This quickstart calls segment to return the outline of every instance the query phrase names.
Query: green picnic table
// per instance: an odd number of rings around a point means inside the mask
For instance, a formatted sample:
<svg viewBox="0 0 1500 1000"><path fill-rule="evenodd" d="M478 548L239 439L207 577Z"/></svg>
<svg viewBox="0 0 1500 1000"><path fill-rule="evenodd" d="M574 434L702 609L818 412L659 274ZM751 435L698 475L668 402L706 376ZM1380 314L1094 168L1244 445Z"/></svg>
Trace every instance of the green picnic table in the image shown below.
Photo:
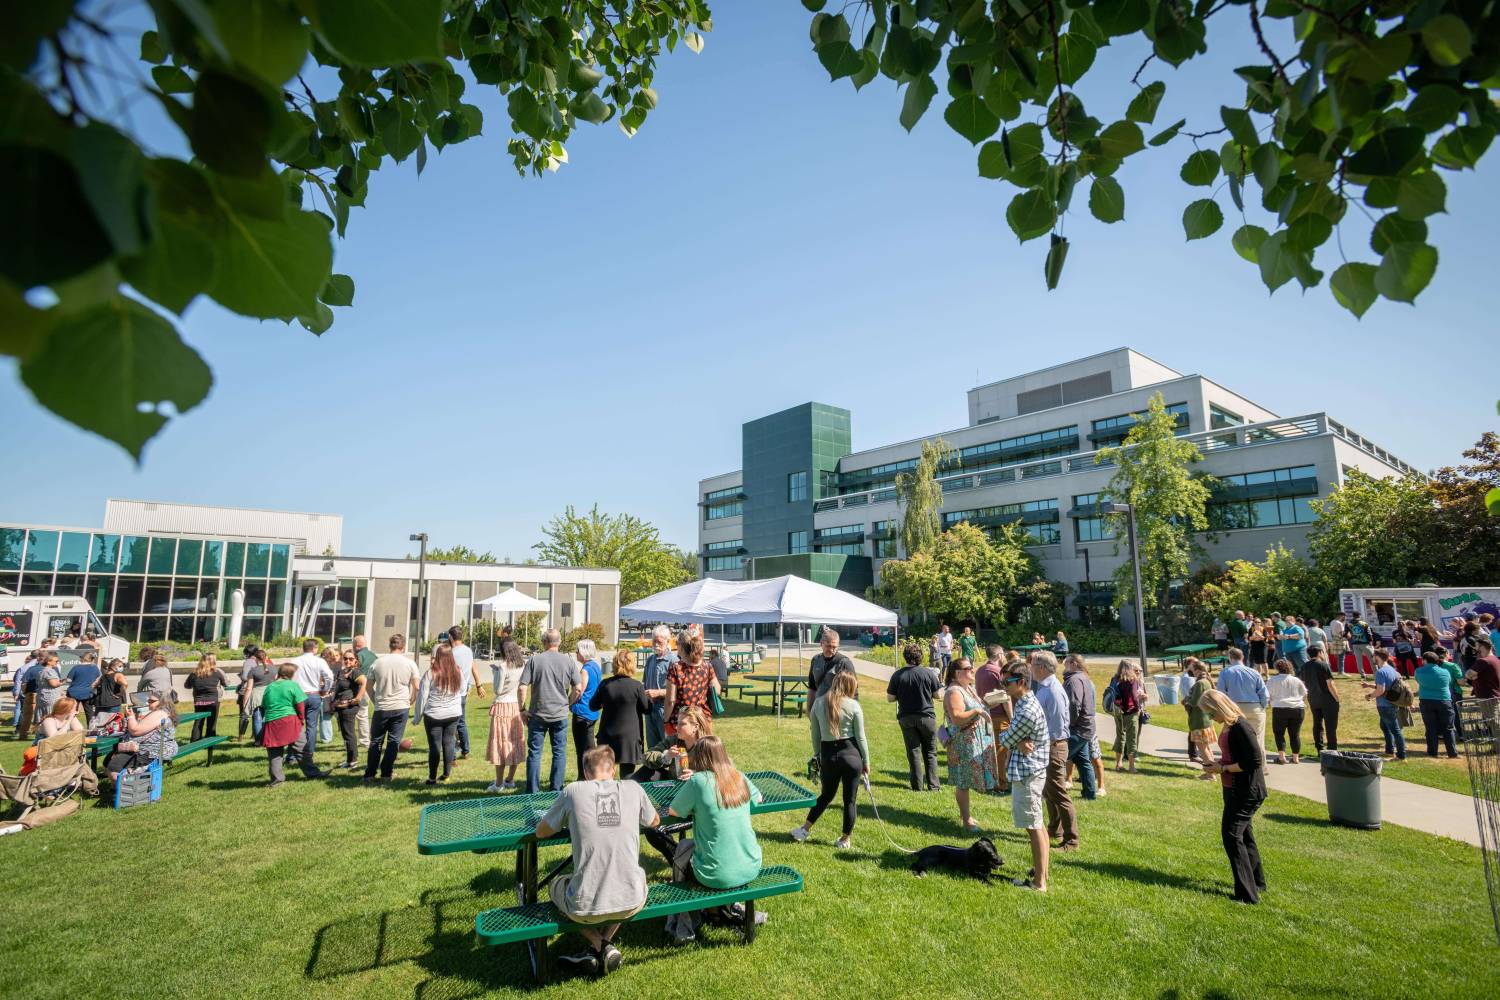
<svg viewBox="0 0 1500 1000"><path fill-rule="evenodd" d="M1049 644L1027 644L1009 647L1018 652L1026 652L1042 650L1049 650L1053 647Z"/></svg>
<svg viewBox="0 0 1500 1000"><path fill-rule="evenodd" d="M92 743L87 745L90 755L90 765L92 769L97 770L99 757L113 752L119 744L127 737L123 734L111 734L103 736L96 737ZM210 713L206 711L196 711L179 715L177 719L178 726L209 717Z"/></svg>
<svg viewBox="0 0 1500 1000"><path fill-rule="evenodd" d="M1162 661L1165 665L1169 660L1176 659L1180 667L1183 660L1188 657L1211 651L1218 651L1217 643L1199 643L1197 644L1186 644L1167 648L1163 652Z"/></svg>
<svg viewBox="0 0 1500 1000"><path fill-rule="evenodd" d="M515 852L517 900L523 905L536 903L541 889L571 864L571 857L563 860L542 878L538 877L538 848L570 842L566 830L542 842L534 834L536 823L558 797L558 792L547 791L530 794L516 794L441 802L424 806L420 811L417 850L423 856L462 852L485 853ZM816 802L815 794L779 772L761 771L746 774L763 795L763 802L750 804L752 814L808 809ZM641 784L659 814L664 812L680 786L680 781L666 780ZM528 942L534 970L537 966L536 942Z"/></svg>

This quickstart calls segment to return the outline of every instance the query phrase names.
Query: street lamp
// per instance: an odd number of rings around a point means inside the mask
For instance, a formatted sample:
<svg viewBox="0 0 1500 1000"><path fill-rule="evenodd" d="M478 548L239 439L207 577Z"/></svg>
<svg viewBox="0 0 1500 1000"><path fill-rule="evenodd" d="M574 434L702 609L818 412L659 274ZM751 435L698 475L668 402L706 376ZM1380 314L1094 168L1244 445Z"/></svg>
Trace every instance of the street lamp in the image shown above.
<svg viewBox="0 0 1500 1000"><path fill-rule="evenodd" d="M419 542L419 560L418 601L416 625L418 634L415 638L414 649L418 657L420 656L420 646L425 638L426 619L425 560L426 547L429 537L427 533L414 533L409 536L409 540Z"/></svg>
<svg viewBox="0 0 1500 1000"><path fill-rule="evenodd" d="M1098 505L1098 509L1101 513L1126 515L1134 589L1134 598L1139 657L1144 677L1149 675L1149 666L1144 618L1144 608L1140 568L1140 561L1136 527L1135 511L1132 504L1120 502L1106 502Z"/></svg>

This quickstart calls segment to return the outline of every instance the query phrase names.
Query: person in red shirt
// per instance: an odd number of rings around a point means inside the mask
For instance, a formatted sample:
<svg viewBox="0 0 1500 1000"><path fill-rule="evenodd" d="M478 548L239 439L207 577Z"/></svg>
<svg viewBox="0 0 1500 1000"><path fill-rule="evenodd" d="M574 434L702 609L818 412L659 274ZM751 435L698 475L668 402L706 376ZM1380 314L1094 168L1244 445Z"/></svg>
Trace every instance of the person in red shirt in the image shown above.
<svg viewBox="0 0 1500 1000"><path fill-rule="evenodd" d="M1492 637L1478 639L1475 645L1479 654L1466 672L1466 677L1471 684L1471 696L1477 698L1491 698L1500 697L1500 658L1495 655Z"/></svg>

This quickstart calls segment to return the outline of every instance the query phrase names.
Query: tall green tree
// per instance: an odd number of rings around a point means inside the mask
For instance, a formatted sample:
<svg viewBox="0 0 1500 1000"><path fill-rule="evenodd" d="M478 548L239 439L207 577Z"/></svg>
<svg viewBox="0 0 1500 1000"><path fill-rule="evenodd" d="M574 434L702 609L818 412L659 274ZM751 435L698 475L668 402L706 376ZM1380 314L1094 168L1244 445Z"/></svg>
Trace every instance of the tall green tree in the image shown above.
<svg viewBox="0 0 1500 1000"><path fill-rule="evenodd" d="M1254 616L1275 611L1304 616L1326 617L1336 605L1336 588L1330 586L1327 576L1306 559L1278 544L1267 551L1265 561L1231 560L1217 579L1204 583L1197 593L1199 604L1227 622L1238 609Z"/></svg>
<svg viewBox="0 0 1500 1000"><path fill-rule="evenodd" d="M1013 191L1005 219L1020 242L1048 237L1043 276L1048 289L1058 286L1070 243L1061 233L1069 210L1084 203L1099 223L1115 224L1126 215L1125 189L1117 175L1123 162L1162 146L1193 193L1181 216L1187 241L1219 233L1227 215L1240 221L1229 242L1272 292L1294 280L1304 290L1324 281L1317 264L1335 267L1327 283L1337 302L1359 317L1378 299L1411 303L1429 283L1439 262L1426 220L1448 209L1446 175L1475 168L1500 128L1500 61L1495 44L1500 18L1493 4L1470 0L1387 3L1289 0L1117 0L984 3L977 0L862 0L830 6L826 0L803 0L815 14L809 31L817 57L835 81L847 77L857 90L882 74L904 88L899 119L908 132L937 99L946 124L977 148L977 173ZM1258 56L1221 60L1233 73L1195 74L1193 104L1217 83L1220 109L1212 121L1192 123L1164 112L1167 70L1209 52L1209 19L1238 21L1238 31L1214 32L1217 47L1251 38ZM1149 51L1132 76L1123 79L1118 59L1095 60L1114 40ZM1368 233L1368 250L1352 237L1358 229Z"/></svg>
<svg viewBox="0 0 1500 1000"><path fill-rule="evenodd" d="M1483 434L1473 447L1462 452L1466 462L1437 469L1428 485L1436 508L1426 526L1426 540L1421 553L1420 575L1427 581L1459 585L1469 585L1500 580L1500 520L1486 514L1487 497L1500 497L1500 434L1490 431Z"/></svg>
<svg viewBox="0 0 1500 1000"><path fill-rule="evenodd" d="M446 548L436 547L427 549L426 558L431 561L467 564L497 564L499 561L491 551L480 552L462 544L457 544ZM408 554L407 559L417 558L412 554Z"/></svg>
<svg viewBox="0 0 1500 1000"><path fill-rule="evenodd" d="M886 561L882 567L882 587L909 616L919 611L926 617L940 616L953 621L971 621L977 624L1003 622L1011 593L1041 577L1037 559L1029 552L1020 533L1004 531L994 542L984 531L964 521L937 536L931 542L906 559Z"/></svg>
<svg viewBox="0 0 1500 1000"><path fill-rule="evenodd" d="M1166 607L1171 585L1188 578L1192 560L1203 552L1195 534L1208 530L1207 506L1215 480L1192 472L1192 467L1204 458L1195 443L1177 436L1177 418L1168 411L1161 393L1151 396L1146 412L1135 414L1136 421L1121 446L1099 449L1095 462L1117 466L1108 486L1100 493L1101 500L1127 503L1134 507L1144 607ZM1134 590L1131 564L1127 558L1114 573L1116 607L1133 600ZM1127 514L1106 514L1114 535L1117 555L1127 539Z"/></svg>
<svg viewBox="0 0 1500 1000"><path fill-rule="evenodd" d="M0 352L19 359L21 379L40 404L77 425L114 441L136 458L170 418L199 406L213 384L208 364L179 337L176 318L200 296L249 319L277 319L322 335L356 295L353 277L332 272L333 243L367 199L370 173L396 162L423 171L431 154L480 135L488 125L468 91L468 81L505 95L506 120L498 127L517 172L544 175L567 162L565 143L579 124L613 121L629 137L658 103L653 84L657 57L679 45L698 52L712 23L706 0L386 0L148 0L149 31L129 4L28 0L6 4L0 28ZM146 149L117 110L142 97L160 107L192 157L160 155L160 138Z"/></svg>
<svg viewBox="0 0 1500 1000"><path fill-rule="evenodd" d="M1418 581L1427 529L1436 511L1435 502L1427 480L1418 476L1378 479L1358 470L1350 470L1343 484L1310 505L1318 516L1308 532L1308 556L1334 589L1379 586L1408 586Z"/></svg>
<svg viewBox="0 0 1500 1000"><path fill-rule="evenodd" d="M570 505L542 529L543 541L532 546L542 561L567 566L619 569L621 573L621 603L626 604L693 579L678 555L679 550L660 539L658 529L648 522L628 514L616 515L601 513L596 503L587 514L580 514Z"/></svg>
<svg viewBox="0 0 1500 1000"><path fill-rule="evenodd" d="M902 547L908 556L918 554L942 534L941 512L943 501L943 489L937 478L944 465L955 457L956 450L940 437L923 443L917 466L911 471L898 474L895 485L902 519L900 529Z"/></svg>

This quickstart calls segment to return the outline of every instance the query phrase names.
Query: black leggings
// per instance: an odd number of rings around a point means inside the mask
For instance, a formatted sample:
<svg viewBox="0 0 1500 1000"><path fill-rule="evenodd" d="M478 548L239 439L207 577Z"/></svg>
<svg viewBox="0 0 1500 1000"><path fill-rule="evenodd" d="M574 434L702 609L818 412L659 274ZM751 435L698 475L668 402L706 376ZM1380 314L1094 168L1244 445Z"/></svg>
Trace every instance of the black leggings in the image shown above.
<svg viewBox="0 0 1500 1000"><path fill-rule="evenodd" d="M821 792L813 807L809 811L806 822L809 828L816 823L838 791L842 790L843 813L842 836L846 838L852 834L857 812L857 785L864 767L858 748L852 740L823 741L820 750Z"/></svg>
<svg viewBox="0 0 1500 1000"><path fill-rule="evenodd" d="M1304 708L1272 707L1272 725L1277 750L1279 754L1285 751L1285 744L1289 741L1292 754L1301 756L1301 741L1300 732L1303 724L1305 712Z"/></svg>
<svg viewBox="0 0 1500 1000"><path fill-rule="evenodd" d="M428 758L429 780L436 780L440 747L443 765L442 777L446 779L450 774L456 754L456 739L459 717L455 716L447 719L437 719L424 715L423 719L428 741Z"/></svg>
<svg viewBox="0 0 1500 1000"><path fill-rule="evenodd" d="M190 741L196 741L205 736L217 736L216 728L220 707L220 702L216 700L212 703L203 705L195 704L194 711L208 711L207 718L195 720L191 732Z"/></svg>
<svg viewBox="0 0 1500 1000"><path fill-rule="evenodd" d="M352 767L358 760L357 723L360 707L356 704L348 707L336 710L336 714L345 749L345 761Z"/></svg>

